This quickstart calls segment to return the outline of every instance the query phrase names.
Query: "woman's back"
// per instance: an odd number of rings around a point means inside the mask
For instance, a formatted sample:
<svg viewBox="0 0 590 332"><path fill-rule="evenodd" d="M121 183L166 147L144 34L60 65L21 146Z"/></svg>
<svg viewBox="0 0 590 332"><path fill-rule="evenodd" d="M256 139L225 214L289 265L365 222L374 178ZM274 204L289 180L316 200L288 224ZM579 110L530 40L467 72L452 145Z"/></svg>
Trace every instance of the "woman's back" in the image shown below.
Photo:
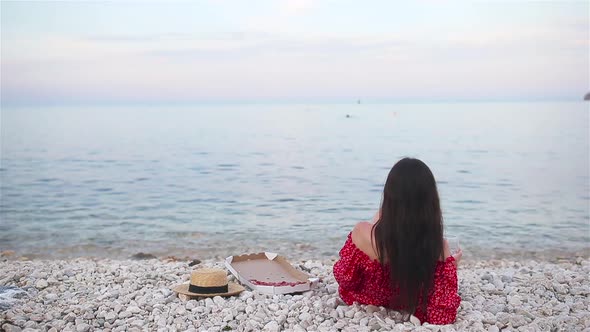
<svg viewBox="0 0 590 332"><path fill-rule="evenodd" d="M386 306L415 315L422 321L439 324L446 324L454 321L460 301L457 290L456 259L448 254L448 245L443 238L443 223L436 182L429 168L421 160L405 158L394 165L388 176L383 192L383 197L380 211L372 223L359 223L349 235L344 246L340 252L340 260L334 265L334 275L339 284L340 295L348 305L355 301L360 303Z"/></svg>
<svg viewBox="0 0 590 332"><path fill-rule="evenodd" d="M394 304L399 293L399 287L391 286L389 270L387 266L382 266L380 262L372 258L366 253L357 247L353 240L353 232L351 232L340 252L340 258L335 264L333 270L334 276L339 285L339 294L343 301L350 305L355 302L372 305L389 307L395 310L404 310L405 308ZM422 312L419 306L414 314L422 322L428 322L432 324L448 324L454 322L461 299L457 293L457 276L454 256L449 256L444 262L440 261L436 265L433 290L428 298L426 306L426 312Z"/></svg>

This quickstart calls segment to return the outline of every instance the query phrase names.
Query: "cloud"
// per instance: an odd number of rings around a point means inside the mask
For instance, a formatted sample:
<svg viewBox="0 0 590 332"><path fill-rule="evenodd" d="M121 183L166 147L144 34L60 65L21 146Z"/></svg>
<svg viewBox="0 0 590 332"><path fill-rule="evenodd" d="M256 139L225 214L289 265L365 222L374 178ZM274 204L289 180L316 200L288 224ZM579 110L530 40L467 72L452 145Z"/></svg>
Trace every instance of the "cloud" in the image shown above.
<svg viewBox="0 0 590 332"><path fill-rule="evenodd" d="M189 41L239 41L248 39L265 38L272 35L264 32L242 31L217 31L213 32L189 33L175 33L153 34L146 35L138 34L134 35L128 34L92 35L81 39L83 39L94 42L103 42L107 43L111 42L132 43L161 43L179 41L184 42Z"/></svg>
<svg viewBox="0 0 590 332"><path fill-rule="evenodd" d="M299 15L307 13L317 6L318 0L284 0L280 2L280 11L285 14L290 15Z"/></svg>
<svg viewBox="0 0 590 332"><path fill-rule="evenodd" d="M587 21L552 21L546 24L536 24L513 21L508 24L491 26L483 25L468 31L461 26L452 26L440 31L429 25L416 25L406 30L390 28L373 33L361 30L350 33L335 30L329 31L305 26L308 13L314 13L317 3L309 1L273 3L273 11L257 17L249 16L242 22L217 29L151 33L144 31L107 32L100 29L84 33L61 34L53 32L32 36L4 39L2 46L3 98L67 98L74 95L79 99L106 100L201 100L206 99L329 96L406 97L422 98L426 95L451 98L459 96L544 95L550 96L588 88L589 48ZM300 32L291 27L305 28Z"/></svg>

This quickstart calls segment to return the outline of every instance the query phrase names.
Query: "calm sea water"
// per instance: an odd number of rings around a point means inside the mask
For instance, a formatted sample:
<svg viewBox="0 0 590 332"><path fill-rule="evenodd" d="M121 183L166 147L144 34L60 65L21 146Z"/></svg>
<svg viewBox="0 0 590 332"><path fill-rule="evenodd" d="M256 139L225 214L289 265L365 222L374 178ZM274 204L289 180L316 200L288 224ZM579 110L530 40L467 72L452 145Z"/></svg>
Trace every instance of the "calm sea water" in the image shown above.
<svg viewBox="0 0 590 332"><path fill-rule="evenodd" d="M48 257L69 257L83 255L122 257L141 251L162 255L224 255L253 250L270 250L312 257L334 257L354 223L371 218L379 206L383 184L392 165L403 156L419 157L430 166L439 184L447 233L460 236L461 245L471 257L486 257L541 252L570 252L588 249L590 241L589 103L564 103L506 103L333 105L215 105L156 107L133 107L3 108L1 113L0 224L0 250L13 250L22 255Z"/></svg>

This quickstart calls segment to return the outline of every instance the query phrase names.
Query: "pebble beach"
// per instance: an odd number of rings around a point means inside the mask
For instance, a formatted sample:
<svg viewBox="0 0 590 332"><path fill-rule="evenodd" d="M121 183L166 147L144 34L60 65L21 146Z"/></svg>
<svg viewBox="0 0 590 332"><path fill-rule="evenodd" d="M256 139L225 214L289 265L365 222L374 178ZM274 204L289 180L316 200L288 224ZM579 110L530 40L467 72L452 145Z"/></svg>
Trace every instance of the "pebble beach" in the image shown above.
<svg viewBox="0 0 590 332"><path fill-rule="evenodd" d="M337 285L332 274L334 259L316 260L290 260L295 267L321 279L317 287L305 293L288 295L263 295L246 289L239 296L189 299L179 297L170 288L177 284L187 282L192 269L203 267L223 267L221 259L194 261L173 259L118 260L83 258L64 260L29 260L5 259L0 262L0 327L5 331L282 331L590 331L590 261L586 255L567 259L548 261L518 261L504 260L470 261L461 264L459 270L459 291L462 301L455 324L440 326L420 323L414 318L404 322L400 313L380 307L361 305L346 306L338 297Z"/></svg>

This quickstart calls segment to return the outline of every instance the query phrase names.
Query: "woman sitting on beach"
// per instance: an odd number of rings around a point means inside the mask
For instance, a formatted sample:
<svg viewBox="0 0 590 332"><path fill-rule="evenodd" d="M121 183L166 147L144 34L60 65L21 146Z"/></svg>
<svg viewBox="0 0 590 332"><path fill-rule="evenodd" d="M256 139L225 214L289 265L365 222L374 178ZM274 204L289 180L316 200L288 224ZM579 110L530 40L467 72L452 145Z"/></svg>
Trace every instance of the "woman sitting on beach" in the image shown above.
<svg viewBox="0 0 590 332"><path fill-rule="evenodd" d="M451 256L447 241L443 237L443 221L435 179L429 168L421 160L405 158L394 165L388 176L384 189L381 208L372 222L359 222L349 235L340 253L340 259L334 265L334 276L339 285L339 294L343 301L350 305L354 302L388 307L402 312L408 317L413 313L422 323L427 322L434 324L449 324L454 322L461 299L457 293L457 265L462 255L461 250Z"/></svg>

